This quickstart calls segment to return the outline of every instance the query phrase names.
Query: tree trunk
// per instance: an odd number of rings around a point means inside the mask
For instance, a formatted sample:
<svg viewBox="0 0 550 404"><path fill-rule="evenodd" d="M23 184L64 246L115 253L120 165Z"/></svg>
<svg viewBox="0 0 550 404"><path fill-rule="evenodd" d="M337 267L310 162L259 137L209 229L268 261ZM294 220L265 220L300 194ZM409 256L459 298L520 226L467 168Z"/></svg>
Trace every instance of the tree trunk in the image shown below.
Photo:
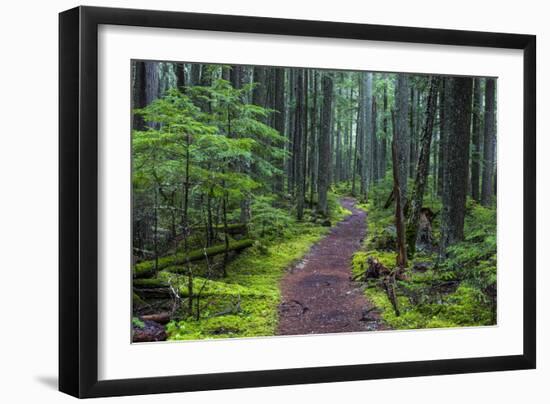
<svg viewBox="0 0 550 404"><path fill-rule="evenodd" d="M410 150L410 140L408 114L409 112L409 78L407 74L398 74L397 79L397 83L395 91L395 102L396 112L394 132L398 134L397 151L398 172L400 188L401 206L405 206L407 195L407 181L409 172Z"/></svg>
<svg viewBox="0 0 550 404"><path fill-rule="evenodd" d="M447 134L446 121L445 113L447 108L446 92L449 86L444 78L442 82L439 94L439 138L438 161L438 181L437 185L438 195L442 196L445 185L444 170Z"/></svg>
<svg viewBox="0 0 550 404"><path fill-rule="evenodd" d="M305 199L304 178L305 172L304 168L305 164L304 151L304 75L304 69L297 69L296 76L296 94L294 140L295 144L294 151L294 162L296 177L296 199L297 219L302 221L304 208Z"/></svg>
<svg viewBox="0 0 550 404"><path fill-rule="evenodd" d="M331 145L331 124L332 118L331 113L332 109L333 81L330 73L323 73L322 80L322 91L323 99L321 115L321 127L319 143L319 168L318 177L319 211L323 216L328 216L328 203L327 196L329 184L329 173L331 162L330 143Z"/></svg>
<svg viewBox="0 0 550 404"><path fill-rule="evenodd" d="M388 111L387 85L387 77L384 81L383 94L383 128L384 136L381 140L381 147L379 159L380 164L380 168L379 170L381 178L384 178L386 174L387 144L389 137L388 121L387 117Z"/></svg>
<svg viewBox="0 0 550 404"><path fill-rule="evenodd" d="M188 83L192 86L196 86L199 85L200 81L201 69L201 64L197 63L192 63L190 69L190 83Z"/></svg>
<svg viewBox="0 0 550 404"><path fill-rule="evenodd" d="M440 255L445 256L447 246L463 240L463 235L469 164L470 127L471 121L472 95L472 78L462 77L448 78L446 85L449 85L451 97L446 101L449 105L448 113L446 110L446 119L448 120L449 134L447 141L444 172L445 184L443 195L443 204L441 230Z"/></svg>
<svg viewBox="0 0 550 404"><path fill-rule="evenodd" d="M395 115L392 110L393 135L392 146L393 180L394 183L393 188L393 193L395 197L395 221L397 237L397 252L396 263L397 267L402 268L407 267L407 259L405 233L405 228L402 200L401 196L400 175L398 156L398 145L400 141L399 137L400 135L396 129L397 128Z"/></svg>
<svg viewBox="0 0 550 404"><path fill-rule="evenodd" d="M409 147L409 174L410 178L414 178L414 173L416 162L415 154L416 130L416 119L415 119L417 112L415 103L416 97L416 92L413 85L411 85L410 88L409 114L409 126L410 130Z"/></svg>
<svg viewBox="0 0 550 404"><path fill-rule="evenodd" d="M409 205L406 230L407 242L407 250L409 258L415 255L416 248L416 244L420 214L422 208L425 189L428 177L430 152L435 116L436 112L437 96L440 80L436 77L432 77L430 81L430 86L426 109L426 120L420 140L420 153L416 173L416 177Z"/></svg>
<svg viewBox="0 0 550 404"><path fill-rule="evenodd" d="M363 140L362 159L363 163L362 168L362 187L361 192L363 201L367 201L368 197L368 192L370 185L370 179L372 176L372 141L373 131L371 114L372 116L372 73L364 73L363 78L363 84L364 88L363 93L364 100L363 133Z"/></svg>
<svg viewBox="0 0 550 404"><path fill-rule="evenodd" d="M159 78L159 62L148 62L144 62L145 66L145 104L146 106L155 100L159 98L160 85ZM147 126L157 129L161 126L156 122L148 122Z"/></svg>
<svg viewBox="0 0 550 404"><path fill-rule="evenodd" d="M373 182L377 182L380 178L379 167L378 158L379 160L379 151L380 147L378 143L378 137L376 134L377 129L376 126L376 97L372 96L372 105L371 122L372 128L371 145L372 151L371 155L372 159L372 178Z"/></svg>
<svg viewBox="0 0 550 404"><path fill-rule="evenodd" d="M493 188L494 165L495 155L496 125L495 118L495 78L486 78L485 95L485 117L483 159L482 190L481 201L484 206L488 206L492 204Z"/></svg>
<svg viewBox="0 0 550 404"><path fill-rule="evenodd" d="M267 80L266 69L265 67L255 66L253 69L253 81L255 84L253 91L252 99L252 103L265 108L267 105Z"/></svg>
<svg viewBox="0 0 550 404"><path fill-rule="evenodd" d="M285 134L285 123L286 119L285 98L284 90L285 78L285 68L275 68L275 92L274 97L275 109L276 111L274 115L274 127L283 137ZM283 174L284 170L284 160L282 157L277 166L282 172L275 177L275 193L282 193L284 185L284 178Z"/></svg>
<svg viewBox="0 0 550 404"><path fill-rule="evenodd" d="M233 65L231 66L230 77L230 81L233 87L238 89L242 87L243 75L242 66L238 65Z"/></svg>
<svg viewBox="0 0 550 404"><path fill-rule="evenodd" d="M318 103L317 99L318 91L318 75L317 71L313 70L313 96L310 138L310 164L309 162L310 170L310 192L309 199L310 209L312 209L314 204L314 198L317 184L318 160L319 155L318 150L318 141L317 137L319 132L318 127Z"/></svg>
<svg viewBox="0 0 550 404"><path fill-rule="evenodd" d="M364 130L365 102L363 81L362 74L359 74L359 83L358 85L359 89L358 98L357 117L355 149L355 163L353 176L352 193L354 195L356 194L355 189L355 180L358 175L359 177L359 193L361 197L364 193L365 184L363 181L363 174L364 154L363 156L364 148L363 146L364 142Z"/></svg>
<svg viewBox="0 0 550 404"><path fill-rule="evenodd" d="M481 142L482 136L481 129L482 99L481 78L474 78L474 92L472 116L472 150L471 155L472 159L471 172L471 194L473 199L480 202L480 170L481 148Z"/></svg>
<svg viewBox="0 0 550 404"><path fill-rule="evenodd" d="M145 88L146 84L145 67L145 62L140 61L136 61L134 68L133 93L133 100L132 110L142 108L146 106L146 92ZM145 126L145 123L141 115L133 114L133 130L144 130Z"/></svg>
<svg viewBox="0 0 550 404"><path fill-rule="evenodd" d="M177 88L181 91L185 86L186 85L185 80L185 71L184 64L182 63L178 63L174 64L176 79L176 84Z"/></svg>

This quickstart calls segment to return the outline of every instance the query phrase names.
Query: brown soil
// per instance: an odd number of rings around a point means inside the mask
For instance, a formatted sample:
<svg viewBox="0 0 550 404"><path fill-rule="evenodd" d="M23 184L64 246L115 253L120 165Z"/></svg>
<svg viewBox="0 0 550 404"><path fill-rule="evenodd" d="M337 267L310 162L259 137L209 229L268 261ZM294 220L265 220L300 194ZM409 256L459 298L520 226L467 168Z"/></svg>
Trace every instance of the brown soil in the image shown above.
<svg viewBox="0 0 550 404"><path fill-rule="evenodd" d="M302 261L290 269L281 282L282 302L279 306L279 314L278 335L314 334L379 330L383 328L379 316L371 303L366 300L359 283L351 281L351 261L354 252L358 250L366 232L366 212L355 208L355 201L350 198L343 198L340 203L353 213L333 227L329 234L313 246Z"/></svg>

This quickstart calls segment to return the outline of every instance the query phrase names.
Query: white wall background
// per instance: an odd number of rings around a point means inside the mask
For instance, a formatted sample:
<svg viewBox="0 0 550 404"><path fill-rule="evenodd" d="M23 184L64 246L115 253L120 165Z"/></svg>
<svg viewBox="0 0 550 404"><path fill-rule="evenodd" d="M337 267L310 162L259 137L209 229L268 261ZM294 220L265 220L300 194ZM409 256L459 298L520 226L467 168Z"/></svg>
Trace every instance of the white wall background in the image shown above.
<svg viewBox="0 0 550 404"><path fill-rule="evenodd" d="M0 83L0 136L0 316L0 400L9 403L68 403L72 399L56 391L57 377L57 97L57 13L80 4L74 1L60 0L55 3L34 1L6 2L2 5ZM510 372L266 388L119 398L108 400L112 402L166 403L184 400L189 403L245 403L314 402L318 403L353 402L463 403L468 402L545 402L550 395L544 385L550 378L550 324L547 311L550 307L550 276L544 268L543 251L550 242L550 235L542 230L550 225L550 216L544 205L550 203L550 192L543 179L550 170L550 161L542 152L550 148L550 139L544 135L550 128L550 121L545 113L550 107L550 102L542 95L550 91L548 75L543 73L550 71L550 27L547 23L548 11L544 2L532 0L517 2L462 0L458 2L390 0L369 3L364 1L342 0L331 2L285 0L269 1L247 0L204 0L192 2L130 0L90 1L87 5L142 8L265 16L442 28L529 33L538 35L538 197L538 314L538 370Z"/></svg>

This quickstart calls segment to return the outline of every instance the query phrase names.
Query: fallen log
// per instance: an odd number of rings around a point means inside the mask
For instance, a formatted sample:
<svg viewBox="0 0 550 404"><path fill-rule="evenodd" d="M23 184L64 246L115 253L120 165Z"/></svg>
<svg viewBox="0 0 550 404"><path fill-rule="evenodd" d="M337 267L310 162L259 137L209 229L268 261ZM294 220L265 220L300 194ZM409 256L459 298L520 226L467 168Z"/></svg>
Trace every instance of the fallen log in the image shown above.
<svg viewBox="0 0 550 404"><path fill-rule="evenodd" d="M153 321L160 324L166 324L171 320L171 316L169 312L164 312L160 313L147 315L142 315L141 318L144 321Z"/></svg>
<svg viewBox="0 0 550 404"><path fill-rule="evenodd" d="M225 252L225 244L220 244L207 248L190 251L187 255L181 254L166 256L158 259L158 264L157 271L162 270L168 267L185 264L185 263L198 261L221 254ZM134 267L134 278L148 278L154 275L155 271L155 260L154 260L137 263ZM240 251L253 245L253 241L249 239L246 239L230 243L228 250L230 252L235 252Z"/></svg>
<svg viewBox="0 0 550 404"><path fill-rule="evenodd" d="M170 286L171 285L167 282L156 278L142 278L138 279L133 279L133 284L134 288L150 289L163 288L169 288Z"/></svg>
<svg viewBox="0 0 550 404"><path fill-rule="evenodd" d="M143 300L156 299L170 299L174 296L172 290L168 287L164 288L134 288L134 292L137 296Z"/></svg>

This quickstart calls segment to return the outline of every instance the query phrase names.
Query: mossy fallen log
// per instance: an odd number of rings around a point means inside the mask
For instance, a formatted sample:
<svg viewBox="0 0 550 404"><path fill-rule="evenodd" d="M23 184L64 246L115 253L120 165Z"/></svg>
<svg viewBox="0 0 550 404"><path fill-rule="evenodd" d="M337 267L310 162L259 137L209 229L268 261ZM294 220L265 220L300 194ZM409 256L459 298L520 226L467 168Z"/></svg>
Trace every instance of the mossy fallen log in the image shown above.
<svg viewBox="0 0 550 404"><path fill-rule="evenodd" d="M159 313L151 314L147 315L143 315L141 316L141 320L146 321L153 321L163 325L168 323L169 322L171 318L171 314L168 312L163 312Z"/></svg>
<svg viewBox="0 0 550 404"><path fill-rule="evenodd" d="M198 261L221 254L225 253L225 247L224 243L204 249L199 249L191 251L186 255L182 253L178 253L177 255L171 255L159 258L157 270L162 270L168 267L185 264L187 262L193 262ZM134 278L147 278L154 275L155 267L155 260L151 260L138 263L134 267ZM227 251L236 252L252 246L253 241L249 239L231 242Z"/></svg>
<svg viewBox="0 0 550 404"><path fill-rule="evenodd" d="M147 304L144 299L142 299L139 295L134 292L133 293L133 301L132 299L134 309L139 307L147 305Z"/></svg>
<svg viewBox="0 0 550 404"><path fill-rule="evenodd" d="M145 301L153 299L170 299L174 296L171 288L167 287L165 288L134 288L134 294L135 294Z"/></svg>
<svg viewBox="0 0 550 404"><path fill-rule="evenodd" d="M138 279L133 279L133 284L134 288L150 289L161 288L167 288L170 286L169 283L160 279L154 278L142 278Z"/></svg>

